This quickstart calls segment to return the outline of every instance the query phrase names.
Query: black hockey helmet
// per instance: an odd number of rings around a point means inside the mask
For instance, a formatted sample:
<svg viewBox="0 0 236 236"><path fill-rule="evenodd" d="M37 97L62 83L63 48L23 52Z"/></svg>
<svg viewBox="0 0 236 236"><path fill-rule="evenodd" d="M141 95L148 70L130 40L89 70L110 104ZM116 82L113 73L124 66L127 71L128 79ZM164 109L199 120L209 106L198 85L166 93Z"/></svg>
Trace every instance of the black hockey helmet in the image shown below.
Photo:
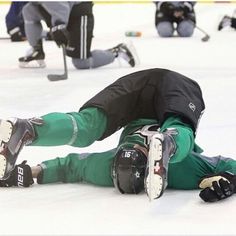
<svg viewBox="0 0 236 236"><path fill-rule="evenodd" d="M115 186L122 194L125 193L133 193L137 194L143 190L144 188L144 179L147 161L147 158L145 154L140 150L136 148L129 148L121 147L116 154L113 165L112 174L113 178L113 182Z"/></svg>

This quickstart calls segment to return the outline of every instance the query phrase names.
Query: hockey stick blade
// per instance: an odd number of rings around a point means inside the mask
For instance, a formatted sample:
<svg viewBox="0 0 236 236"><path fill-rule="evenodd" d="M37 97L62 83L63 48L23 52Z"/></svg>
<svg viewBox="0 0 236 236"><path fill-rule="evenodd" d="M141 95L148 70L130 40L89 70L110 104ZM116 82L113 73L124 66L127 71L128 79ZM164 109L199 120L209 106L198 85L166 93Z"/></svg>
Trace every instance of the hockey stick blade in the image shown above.
<svg viewBox="0 0 236 236"><path fill-rule="evenodd" d="M64 80L68 79L68 72L66 60L66 56L65 45L62 45L63 58L64 68L64 74L60 75L56 74L50 74L47 76L48 80L54 82L52 81L57 81Z"/></svg>
<svg viewBox="0 0 236 236"><path fill-rule="evenodd" d="M209 41L210 37L211 36L207 35L205 36L201 39L203 42L205 42Z"/></svg>
<svg viewBox="0 0 236 236"><path fill-rule="evenodd" d="M207 33L201 28L196 25L195 26L196 30L197 29L204 34L204 37L202 38L201 39L202 42L206 42L210 39L210 35Z"/></svg>
<svg viewBox="0 0 236 236"><path fill-rule="evenodd" d="M49 81L55 81L66 80L67 79L67 75L65 74L60 75L56 74L49 74L47 77Z"/></svg>

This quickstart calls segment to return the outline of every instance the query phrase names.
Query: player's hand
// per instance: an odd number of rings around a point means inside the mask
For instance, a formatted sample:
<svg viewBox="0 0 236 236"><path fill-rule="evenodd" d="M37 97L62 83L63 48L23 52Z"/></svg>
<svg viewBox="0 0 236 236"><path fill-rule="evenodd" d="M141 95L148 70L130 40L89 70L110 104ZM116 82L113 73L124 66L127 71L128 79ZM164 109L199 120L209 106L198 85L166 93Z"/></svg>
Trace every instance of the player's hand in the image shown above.
<svg viewBox="0 0 236 236"><path fill-rule="evenodd" d="M52 27L51 31L53 39L59 47L62 45L66 45L68 44L69 32L68 33L66 25L62 24Z"/></svg>
<svg viewBox="0 0 236 236"><path fill-rule="evenodd" d="M5 180L0 180L0 187L10 187L14 186L23 187L28 187L34 183L32 176L32 174L31 169L29 165L26 165L26 161L24 161L20 164L15 166L15 167L8 178Z"/></svg>
<svg viewBox="0 0 236 236"><path fill-rule="evenodd" d="M236 189L236 179L235 175L225 172L213 175L209 175L202 178L198 186L202 189L199 195L202 200L206 202L215 202L221 200L222 200L231 196L235 193Z"/></svg>
<svg viewBox="0 0 236 236"><path fill-rule="evenodd" d="M183 18L184 14L184 11L180 10L175 10L177 11L174 11L173 15L175 16L173 17L179 18Z"/></svg>

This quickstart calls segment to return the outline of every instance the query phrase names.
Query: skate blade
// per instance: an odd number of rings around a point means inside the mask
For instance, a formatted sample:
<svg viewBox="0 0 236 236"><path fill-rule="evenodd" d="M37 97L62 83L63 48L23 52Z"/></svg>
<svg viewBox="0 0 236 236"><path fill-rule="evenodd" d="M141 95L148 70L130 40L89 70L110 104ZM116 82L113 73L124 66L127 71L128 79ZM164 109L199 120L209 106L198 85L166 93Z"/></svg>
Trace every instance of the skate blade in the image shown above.
<svg viewBox="0 0 236 236"><path fill-rule="evenodd" d="M6 158L2 155L0 153L0 178L1 180L4 176L6 169Z"/></svg>
<svg viewBox="0 0 236 236"><path fill-rule="evenodd" d="M131 53L132 53L135 63L134 67L138 65L140 65L140 60L138 56L137 51L132 41L128 41L126 44Z"/></svg>
<svg viewBox="0 0 236 236"><path fill-rule="evenodd" d="M162 159L162 143L160 138L155 135L156 136L152 138L150 145L149 153L148 158L148 166L149 170L148 175L146 181L146 190L149 200L150 201L154 201L153 200L158 198L162 195L164 187L164 181L163 176L160 175L158 171L160 170L160 162Z"/></svg>
<svg viewBox="0 0 236 236"><path fill-rule="evenodd" d="M0 153L0 179L2 179L4 177L6 169L7 163L6 157L3 154L4 148L6 144L7 144L10 139L12 134L13 126L11 122L4 120L0 120Z"/></svg>
<svg viewBox="0 0 236 236"><path fill-rule="evenodd" d="M35 61L25 62L19 62L19 67L22 68L45 68L46 66L45 61L43 60L33 60Z"/></svg>

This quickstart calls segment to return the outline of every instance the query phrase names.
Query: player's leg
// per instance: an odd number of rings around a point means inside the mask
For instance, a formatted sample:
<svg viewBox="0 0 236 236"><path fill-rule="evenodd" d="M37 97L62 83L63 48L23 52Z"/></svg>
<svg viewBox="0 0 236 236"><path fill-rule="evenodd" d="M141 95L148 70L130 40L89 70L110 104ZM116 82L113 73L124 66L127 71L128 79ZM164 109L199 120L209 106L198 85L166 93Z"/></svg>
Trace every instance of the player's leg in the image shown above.
<svg viewBox="0 0 236 236"><path fill-rule="evenodd" d="M45 56L42 45L42 33L43 31L41 22L44 18L40 11L39 7L38 6L31 3L28 3L23 9L22 13L24 18L26 36L29 43L32 48L29 52L27 52L26 56L22 57L19 58L19 66L23 68L26 67L45 67L45 65L44 60Z"/></svg>
<svg viewBox="0 0 236 236"><path fill-rule="evenodd" d="M172 37L174 32L174 28L173 23L172 23L169 21L162 21L160 22L156 25L156 27L157 31L160 37Z"/></svg>
<svg viewBox="0 0 236 236"><path fill-rule="evenodd" d="M173 23L170 18L166 16L161 12L158 10L156 10L155 17L155 24L157 32L160 37L172 37L174 33L174 27Z"/></svg>
<svg viewBox="0 0 236 236"><path fill-rule="evenodd" d="M93 34L94 24L94 16L92 10L92 2L85 2L75 6L74 7L71 14L68 28L70 35L69 45L67 48L67 55L72 57L72 62L74 66L78 69L84 69L95 68L109 64L113 62L116 58L121 57L126 61L133 67L135 64L135 60L133 54L128 46L124 44L120 44L113 48L106 50L102 50L96 49L91 52L91 46Z"/></svg>
<svg viewBox="0 0 236 236"><path fill-rule="evenodd" d="M180 37L191 37L193 34L195 26L194 22L190 20L182 20L182 21L178 23L177 28L177 32Z"/></svg>
<svg viewBox="0 0 236 236"><path fill-rule="evenodd" d="M7 27L7 31L10 36L11 40L12 41L14 42L25 41L26 39L24 27L24 22L22 14L22 9L26 3L27 2L12 2L10 6L10 8L5 18L6 25Z"/></svg>
<svg viewBox="0 0 236 236"><path fill-rule="evenodd" d="M146 190L150 200L152 200L160 197L163 193L168 184L168 170L170 162L175 163L181 162L185 158L187 157L192 150L194 145L194 138L192 129L186 124L176 117L169 117L163 125L160 132L153 136L150 143L149 150L146 182L145 184Z"/></svg>
<svg viewBox="0 0 236 236"><path fill-rule="evenodd" d="M50 146L67 145L83 147L89 145L102 136L106 128L107 119L104 113L100 110L96 108L90 108L80 111L82 112L64 113L50 113L40 118L26 119L18 119L18 118L6 120L0 120L0 178L6 178L10 172L14 167L17 157L24 145Z"/></svg>
<svg viewBox="0 0 236 236"><path fill-rule="evenodd" d="M232 20L233 18L229 16L225 15L220 22L218 26L218 29L219 31L226 27L231 27L232 25ZM232 28L236 28L236 25L235 23L235 26L235 27ZM235 22L236 23L235 20L234 18L234 24Z"/></svg>

